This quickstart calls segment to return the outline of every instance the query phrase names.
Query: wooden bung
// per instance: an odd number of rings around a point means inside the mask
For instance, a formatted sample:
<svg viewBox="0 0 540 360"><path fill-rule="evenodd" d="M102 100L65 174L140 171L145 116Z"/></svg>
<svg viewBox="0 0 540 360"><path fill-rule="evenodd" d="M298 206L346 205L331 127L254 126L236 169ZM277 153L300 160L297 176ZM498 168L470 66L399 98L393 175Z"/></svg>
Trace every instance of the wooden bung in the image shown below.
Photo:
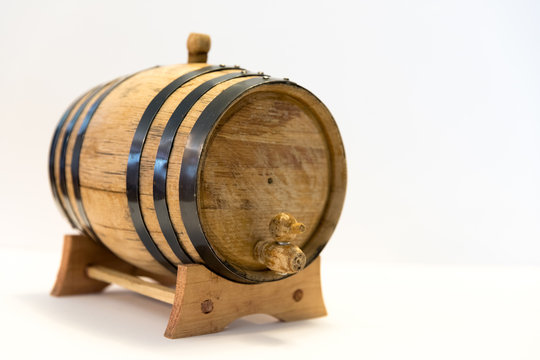
<svg viewBox="0 0 540 360"><path fill-rule="evenodd" d="M207 55L210 49L211 45L211 40L209 36L205 34L191 33L188 38L187 42L188 56L188 63L207 63Z"/></svg>

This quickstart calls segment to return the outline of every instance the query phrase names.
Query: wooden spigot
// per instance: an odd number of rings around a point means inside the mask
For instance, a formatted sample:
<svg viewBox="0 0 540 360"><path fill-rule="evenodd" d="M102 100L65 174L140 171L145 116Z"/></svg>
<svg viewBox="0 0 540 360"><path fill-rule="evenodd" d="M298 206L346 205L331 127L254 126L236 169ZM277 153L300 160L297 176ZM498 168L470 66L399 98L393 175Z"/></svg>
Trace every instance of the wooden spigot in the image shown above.
<svg viewBox="0 0 540 360"><path fill-rule="evenodd" d="M207 56L211 46L211 40L209 35L196 33L191 33L188 37L187 41L188 57L188 63L207 63Z"/></svg>
<svg viewBox="0 0 540 360"><path fill-rule="evenodd" d="M257 259L269 269L284 274L293 274L298 272L303 269L306 263L306 257L302 250L297 246L291 243L297 234L304 232L306 228L304 224L298 222L292 215L282 212L273 217L269 225L269 231L274 240L264 240L260 241L255 245L254 252Z"/></svg>

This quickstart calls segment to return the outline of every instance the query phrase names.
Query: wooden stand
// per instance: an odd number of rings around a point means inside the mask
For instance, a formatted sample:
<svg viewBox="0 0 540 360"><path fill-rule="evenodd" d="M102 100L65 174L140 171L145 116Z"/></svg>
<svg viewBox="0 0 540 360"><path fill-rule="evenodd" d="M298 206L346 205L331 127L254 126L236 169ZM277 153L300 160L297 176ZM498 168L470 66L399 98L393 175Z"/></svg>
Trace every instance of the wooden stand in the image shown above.
<svg viewBox="0 0 540 360"><path fill-rule="evenodd" d="M84 235L65 235L64 240L63 254L57 278L51 296L61 296L100 292L111 283L173 305L165 335L172 339L218 332L224 330L226 326L236 319L249 314L260 313L271 315L282 321L292 321L325 316L326 312L322 296L320 281L320 258L316 259L311 265L299 273L283 280L252 285L236 283L218 276L202 265L194 264L178 266L175 288L167 286L175 283L169 278L156 278L121 260L107 249ZM156 282L144 279L139 276L153 277Z"/></svg>

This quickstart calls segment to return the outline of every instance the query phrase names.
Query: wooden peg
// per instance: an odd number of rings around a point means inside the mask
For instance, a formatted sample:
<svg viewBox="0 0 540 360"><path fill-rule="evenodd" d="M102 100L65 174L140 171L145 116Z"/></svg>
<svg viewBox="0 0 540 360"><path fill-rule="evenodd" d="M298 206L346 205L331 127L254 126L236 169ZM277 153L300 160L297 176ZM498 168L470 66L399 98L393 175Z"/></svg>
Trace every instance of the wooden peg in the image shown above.
<svg viewBox="0 0 540 360"><path fill-rule="evenodd" d="M211 40L209 35L196 33L191 33L188 37L187 41L188 55L188 63L207 63L207 56L211 46Z"/></svg>

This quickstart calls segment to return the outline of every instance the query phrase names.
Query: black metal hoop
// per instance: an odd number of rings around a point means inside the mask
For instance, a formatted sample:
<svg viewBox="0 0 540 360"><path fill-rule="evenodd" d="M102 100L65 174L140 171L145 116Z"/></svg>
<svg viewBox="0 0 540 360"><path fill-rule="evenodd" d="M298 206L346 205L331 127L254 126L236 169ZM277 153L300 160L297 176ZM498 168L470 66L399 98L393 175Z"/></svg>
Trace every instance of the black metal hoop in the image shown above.
<svg viewBox="0 0 540 360"><path fill-rule="evenodd" d="M77 229L84 231L83 226L78 221L68 195L66 173L66 164L67 146L75 126L84 109L86 108L88 104L101 90L105 88L108 84L104 84L93 89L84 101L79 107L71 120L66 127L61 145L60 162L59 161L60 175L59 179L60 187L60 195L66 210L70 217L73 219ZM95 234L88 234L93 237L97 242L97 238L94 238Z"/></svg>
<svg viewBox="0 0 540 360"><path fill-rule="evenodd" d="M74 101L63 114L55 130L50 146L48 167L49 173L49 180L53 197L61 211L68 220L73 228L78 228L78 225L76 223L76 219L72 219L68 213L63 203L60 198L56 183L56 177L54 169L55 167L55 159L58 142L62 128L69 117L77 105L85 95L94 89L92 89L81 96Z"/></svg>
<svg viewBox="0 0 540 360"><path fill-rule="evenodd" d="M182 256L188 257L191 264L193 261L182 246L174 229L170 215L167 202L166 189L169 159L170 157L176 134L184 119L193 106L204 94L217 85L232 79L255 75L244 70L238 69L242 71L223 75L207 81L200 85L185 97L177 107L171 116L165 128L158 149L154 169L153 188L154 206L158 220L163 234L169 245L175 254L180 260Z"/></svg>
<svg viewBox="0 0 540 360"><path fill-rule="evenodd" d="M85 116L78 131L72 153L71 170L73 188L78 211L82 221L81 225L84 231L90 234L94 239L99 239L93 229L88 218L82 202L79 173L80 163L80 157L85 134L92 118L99 107L104 100L114 89L127 80L140 72L139 72L122 77L116 81L104 91L90 107Z"/></svg>
<svg viewBox="0 0 540 360"><path fill-rule="evenodd" d="M234 67L221 66L208 66L186 73L173 81L159 92L150 103L143 114L135 132L132 142L128 159L126 178L126 190L128 201L128 205L133 224L139 237L150 254L163 266L175 274L178 268L162 253L153 240L147 228L142 215L139 198L139 184L140 162L145 141L153 121L155 117L167 99L180 87L191 80L201 75L211 72L230 69L234 69ZM178 260L189 262L191 259L187 255Z"/></svg>
<svg viewBox="0 0 540 360"><path fill-rule="evenodd" d="M232 103L244 93L251 89L264 84L275 84L280 83L297 85L287 80L270 78L266 76L261 76L243 81L232 86L221 93L206 107L193 127L184 150L180 174L179 186L180 208L183 221L190 240L208 268L220 275L234 281L246 283L256 282L248 279L244 273L219 257L207 239L202 228L197 204L198 176L200 168L201 155L205 144L216 122Z"/></svg>

